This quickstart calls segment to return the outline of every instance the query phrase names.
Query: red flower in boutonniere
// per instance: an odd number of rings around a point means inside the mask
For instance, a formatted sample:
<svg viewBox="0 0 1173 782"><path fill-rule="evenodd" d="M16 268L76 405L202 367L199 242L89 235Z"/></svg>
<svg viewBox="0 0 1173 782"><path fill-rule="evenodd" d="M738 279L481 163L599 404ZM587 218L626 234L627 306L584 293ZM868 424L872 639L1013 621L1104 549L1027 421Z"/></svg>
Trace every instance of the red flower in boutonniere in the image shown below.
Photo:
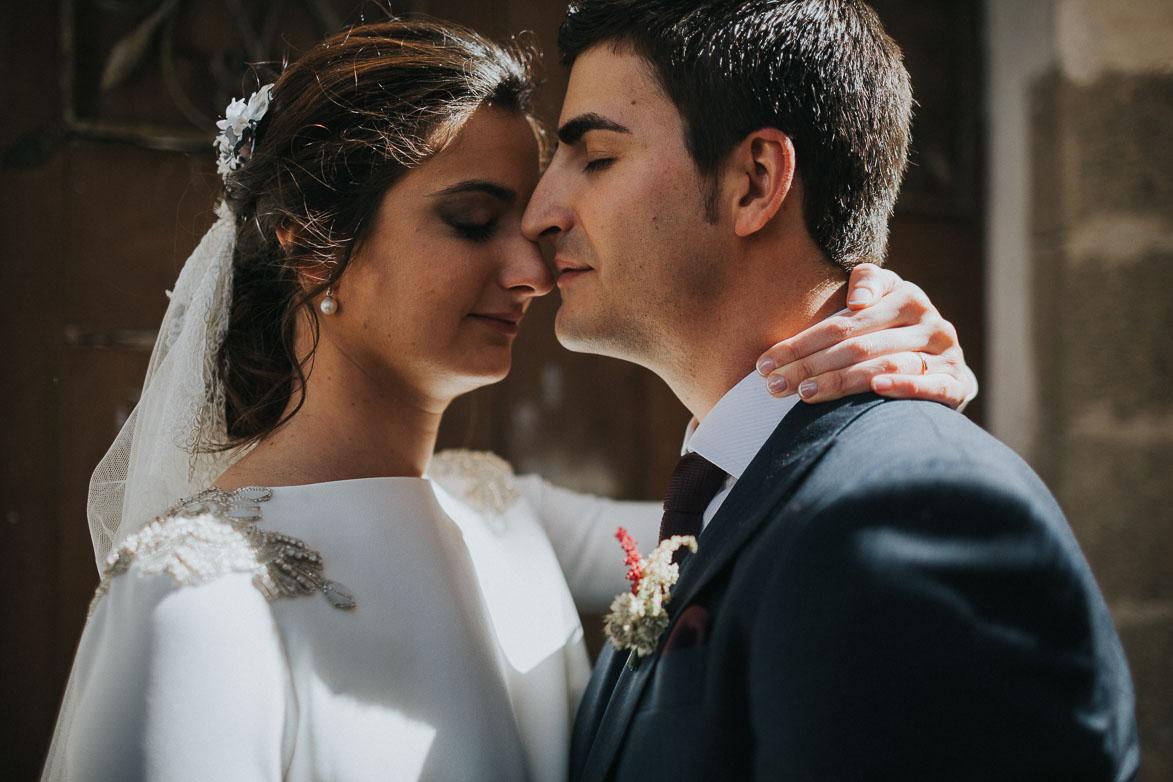
<svg viewBox="0 0 1173 782"><path fill-rule="evenodd" d="M652 653L658 645L660 637L668 625L668 617L664 605L670 600L670 591L679 578L679 566L671 561L674 554L682 545L694 553L698 550L694 536L674 536L665 540L645 559L639 553L635 542L624 528L620 527L616 534L626 554L624 562L628 565L627 578L632 581L632 592L617 595L612 603L610 612L605 618L605 633L618 650L630 649L639 658Z"/></svg>
<svg viewBox="0 0 1173 782"><path fill-rule="evenodd" d="M632 593L637 594L639 582L643 575L643 559L638 550L637 544L624 527L619 527L616 533L616 537L619 541L626 554L624 562L629 568L625 577L632 582Z"/></svg>

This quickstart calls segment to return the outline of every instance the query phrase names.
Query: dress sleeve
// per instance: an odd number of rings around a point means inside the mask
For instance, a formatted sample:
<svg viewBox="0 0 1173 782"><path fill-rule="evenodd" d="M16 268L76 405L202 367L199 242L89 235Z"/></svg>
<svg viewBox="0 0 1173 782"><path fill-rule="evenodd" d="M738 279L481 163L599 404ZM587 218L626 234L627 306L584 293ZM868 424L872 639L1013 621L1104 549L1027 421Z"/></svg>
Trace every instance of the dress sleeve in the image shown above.
<svg viewBox="0 0 1173 782"><path fill-rule="evenodd" d="M270 607L246 574L231 574L198 586L178 586L166 575L143 576L132 569L114 580L85 627L43 779L81 780L281 780L288 753L284 741L295 715L289 667Z"/></svg>
<svg viewBox="0 0 1173 782"><path fill-rule="evenodd" d="M558 487L535 475L516 476L516 486L525 499L535 510L551 542L579 610L594 613L605 612L615 595L628 589L622 550L615 538L616 529L621 526L627 529L645 551L650 551L657 542L660 521L663 511L659 502L619 501L576 492Z"/></svg>

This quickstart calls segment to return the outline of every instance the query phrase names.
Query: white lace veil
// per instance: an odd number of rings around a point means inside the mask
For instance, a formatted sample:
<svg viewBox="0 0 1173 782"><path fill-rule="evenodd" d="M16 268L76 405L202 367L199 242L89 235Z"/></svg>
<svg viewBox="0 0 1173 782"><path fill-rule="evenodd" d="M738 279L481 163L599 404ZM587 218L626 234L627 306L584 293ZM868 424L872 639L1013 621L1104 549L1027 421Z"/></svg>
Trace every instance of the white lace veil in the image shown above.
<svg viewBox="0 0 1173 782"><path fill-rule="evenodd" d="M235 219L226 203L219 204L216 221L187 260L178 277L151 356L140 399L92 476L89 489L88 518L99 571L104 569L108 555L128 536L181 499L211 484L242 452L207 452L200 447L222 442L226 433L223 386L216 379L213 365L228 328L232 287L232 261L235 242ZM86 677L76 663L69 678L41 780L55 782L68 778L64 740L70 733L75 715L74 701Z"/></svg>
<svg viewBox="0 0 1173 782"><path fill-rule="evenodd" d="M233 451L208 452L205 447L225 440L224 389L216 379L214 364L228 327L232 290L232 259L235 242L235 220L227 204L222 202L217 209L218 218L187 260L178 277L152 353L141 397L90 480L88 500L88 520L99 571L124 538L176 503L211 484L241 453Z"/></svg>

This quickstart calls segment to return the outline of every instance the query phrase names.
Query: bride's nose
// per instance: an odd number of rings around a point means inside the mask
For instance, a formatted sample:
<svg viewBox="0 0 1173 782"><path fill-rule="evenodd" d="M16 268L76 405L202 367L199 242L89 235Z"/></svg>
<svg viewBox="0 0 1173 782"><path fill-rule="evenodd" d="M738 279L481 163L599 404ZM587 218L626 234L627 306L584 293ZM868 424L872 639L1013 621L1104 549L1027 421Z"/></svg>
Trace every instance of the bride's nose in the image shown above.
<svg viewBox="0 0 1173 782"><path fill-rule="evenodd" d="M502 287L529 296L541 296L551 292L555 282L552 271L543 259L538 245L518 234L516 241L510 242L499 276L499 281Z"/></svg>

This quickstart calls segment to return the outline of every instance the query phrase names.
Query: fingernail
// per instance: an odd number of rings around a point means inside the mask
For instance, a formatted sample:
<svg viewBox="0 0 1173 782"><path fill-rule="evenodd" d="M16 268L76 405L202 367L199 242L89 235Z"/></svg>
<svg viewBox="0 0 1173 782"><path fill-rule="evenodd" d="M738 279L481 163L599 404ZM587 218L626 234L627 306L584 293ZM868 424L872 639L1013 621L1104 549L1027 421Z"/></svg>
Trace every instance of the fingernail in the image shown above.
<svg viewBox="0 0 1173 782"><path fill-rule="evenodd" d="M800 384L798 391L799 396L804 400L812 397L818 393L818 386L816 382L811 379Z"/></svg>
<svg viewBox="0 0 1173 782"><path fill-rule="evenodd" d="M757 362L757 371L763 376L767 376L777 368L776 362L772 358L764 357Z"/></svg>
<svg viewBox="0 0 1173 782"><path fill-rule="evenodd" d="M894 385L893 380L887 377L880 377L873 380L872 387L875 392L880 393L888 391L892 389Z"/></svg>
<svg viewBox="0 0 1173 782"><path fill-rule="evenodd" d="M856 288L851 294L848 300L848 305L859 306L868 304L872 299L872 293L869 289L863 288Z"/></svg>
<svg viewBox="0 0 1173 782"><path fill-rule="evenodd" d="M781 375L772 375L767 380L767 387L771 394L780 394L786 391L788 387L788 383L785 377Z"/></svg>

